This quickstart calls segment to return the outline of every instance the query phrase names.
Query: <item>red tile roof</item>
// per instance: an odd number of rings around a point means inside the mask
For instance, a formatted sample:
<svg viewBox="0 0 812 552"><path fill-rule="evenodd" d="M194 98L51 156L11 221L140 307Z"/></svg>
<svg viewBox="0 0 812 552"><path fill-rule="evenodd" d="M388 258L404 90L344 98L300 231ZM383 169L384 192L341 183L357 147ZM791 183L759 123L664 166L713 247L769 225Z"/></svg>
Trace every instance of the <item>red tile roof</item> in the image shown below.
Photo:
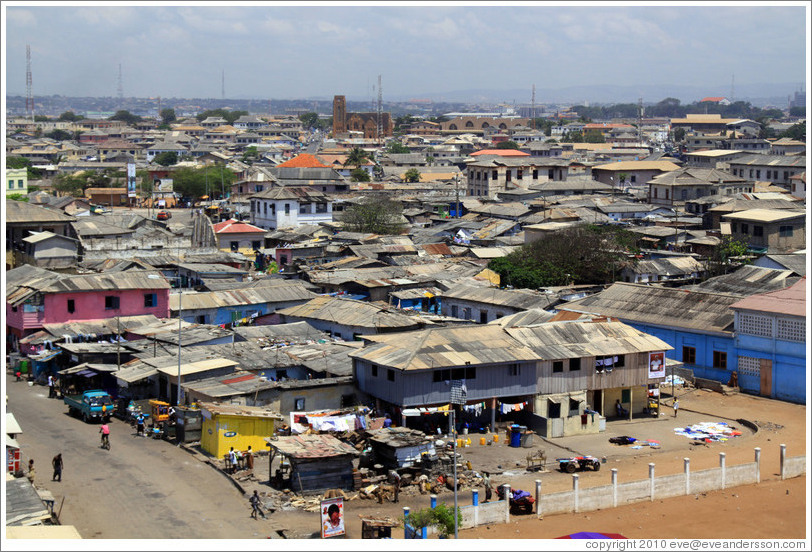
<svg viewBox="0 0 812 552"><path fill-rule="evenodd" d="M213 225L214 231L217 234L242 233L260 233L265 234L267 231L263 229L247 223L234 220L235 219L230 219Z"/></svg>
<svg viewBox="0 0 812 552"><path fill-rule="evenodd" d="M633 128L632 125L619 123L616 124L612 123L590 123L584 125L583 130L601 129L624 128Z"/></svg>
<svg viewBox="0 0 812 552"><path fill-rule="evenodd" d="M518 150L510 149L487 149L471 153L471 156L490 155L496 155L506 157L511 157L530 156L530 154L522 152Z"/></svg>
<svg viewBox="0 0 812 552"><path fill-rule="evenodd" d="M702 102L719 102L725 99L724 97L706 97L699 101Z"/></svg>
<svg viewBox="0 0 812 552"><path fill-rule="evenodd" d="M331 166L323 163L314 155L306 153L302 153L295 157L276 166L279 167L311 168L331 168Z"/></svg>

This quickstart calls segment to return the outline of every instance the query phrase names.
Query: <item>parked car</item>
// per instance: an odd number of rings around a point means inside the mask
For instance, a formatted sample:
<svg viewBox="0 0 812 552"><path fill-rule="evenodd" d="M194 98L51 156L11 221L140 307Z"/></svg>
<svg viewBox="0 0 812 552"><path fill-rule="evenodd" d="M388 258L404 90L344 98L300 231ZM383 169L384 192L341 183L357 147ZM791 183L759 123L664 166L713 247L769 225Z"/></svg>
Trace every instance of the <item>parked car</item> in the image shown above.
<svg viewBox="0 0 812 552"><path fill-rule="evenodd" d="M165 210L157 213L157 217L156 215L157 220L167 220L171 218L172 216L170 212Z"/></svg>

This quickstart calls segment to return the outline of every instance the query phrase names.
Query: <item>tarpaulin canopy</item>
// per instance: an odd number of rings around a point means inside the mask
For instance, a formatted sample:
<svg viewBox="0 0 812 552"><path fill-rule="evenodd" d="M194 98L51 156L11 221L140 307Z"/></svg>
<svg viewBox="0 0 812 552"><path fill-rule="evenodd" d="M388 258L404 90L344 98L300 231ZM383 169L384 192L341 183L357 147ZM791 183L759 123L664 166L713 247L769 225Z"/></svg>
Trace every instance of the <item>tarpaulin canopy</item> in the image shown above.
<svg viewBox="0 0 812 552"><path fill-rule="evenodd" d="M572 534L559 537L556 539L628 539L624 536L616 533L586 532L578 532Z"/></svg>

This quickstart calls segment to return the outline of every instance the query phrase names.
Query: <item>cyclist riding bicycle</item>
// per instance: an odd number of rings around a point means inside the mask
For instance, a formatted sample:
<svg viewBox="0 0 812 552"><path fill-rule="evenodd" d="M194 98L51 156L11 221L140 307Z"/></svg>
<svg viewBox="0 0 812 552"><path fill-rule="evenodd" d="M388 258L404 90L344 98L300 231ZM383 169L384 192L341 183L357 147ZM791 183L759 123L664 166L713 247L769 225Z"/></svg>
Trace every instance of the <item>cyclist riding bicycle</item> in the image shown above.
<svg viewBox="0 0 812 552"><path fill-rule="evenodd" d="M100 428L100 432L102 436L101 441L102 446L109 447L109 436L110 432L108 424L104 423Z"/></svg>

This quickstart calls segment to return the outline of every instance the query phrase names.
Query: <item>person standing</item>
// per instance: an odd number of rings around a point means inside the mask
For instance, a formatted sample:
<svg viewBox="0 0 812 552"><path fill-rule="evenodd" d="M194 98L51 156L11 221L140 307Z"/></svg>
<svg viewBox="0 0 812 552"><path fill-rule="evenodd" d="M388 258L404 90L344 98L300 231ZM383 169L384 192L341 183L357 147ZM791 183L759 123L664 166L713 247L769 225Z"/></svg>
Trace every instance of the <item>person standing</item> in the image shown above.
<svg viewBox="0 0 812 552"><path fill-rule="evenodd" d="M57 481L61 482L63 466L62 454L60 453L53 458L52 462L53 468L53 472L52 481Z"/></svg>
<svg viewBox="0 0 812 552"><path fill-rule="evenodd" d="M237 459L236 454L233 448L234 447L230 447L229 455L230 473L232 474L236 473L237 469Z"/></svg>
<svg viewBox="0 0 812 552"><path fill-rule="evenodd" d="M676 418L678 413L679 407L679 403L678 399L675 398L673 403L674 417Z"/></svg>
<svg viewBox="0 0 812 552"><path fill-rule="evenodd" d="M245 453L245 465L248 470L253 470L254 464L253 454L252 447L253 446L249 445L247 450Z"/></svg>
<svg viewBox="0 0 812 552"><path fill-rule="evenodd" d="M50 373L48 376L49 398L54 398L55 396L55 390L54 386L55 384L53 376Z"/></svg>
<svg viewBox="0 0 812 552"><path fill-rule="evenodd" d="M393 502L398 504L399 500L399 494L402 482L400 474L396 471L393 471L394 485L394 498Z"/></svg>
<svg viewBox="0 0 812 552"><path fill-rule="evenodd" d="M34 461L35 460L31 459L29 461L27 477L31 484L35 483L34 482L35 476Z"/></svg>
<svg viewBox="0 0 812 552"><path fill-rule="evenodd" d="M266 519L265 513L261 510L261 500L258 495L258 491L254 490L252 495L249 500L252 507L252 511L251 516L253 519L257 519L257 513L261 514L263 519Z"/></svg>
<svg viewBox="0 0 812 552"><path fill-rule="evenodd" d="M489 472L484 472L483 480L485 487L485 503L489 502L492 496L492 490L490 477Z"/></svg>

